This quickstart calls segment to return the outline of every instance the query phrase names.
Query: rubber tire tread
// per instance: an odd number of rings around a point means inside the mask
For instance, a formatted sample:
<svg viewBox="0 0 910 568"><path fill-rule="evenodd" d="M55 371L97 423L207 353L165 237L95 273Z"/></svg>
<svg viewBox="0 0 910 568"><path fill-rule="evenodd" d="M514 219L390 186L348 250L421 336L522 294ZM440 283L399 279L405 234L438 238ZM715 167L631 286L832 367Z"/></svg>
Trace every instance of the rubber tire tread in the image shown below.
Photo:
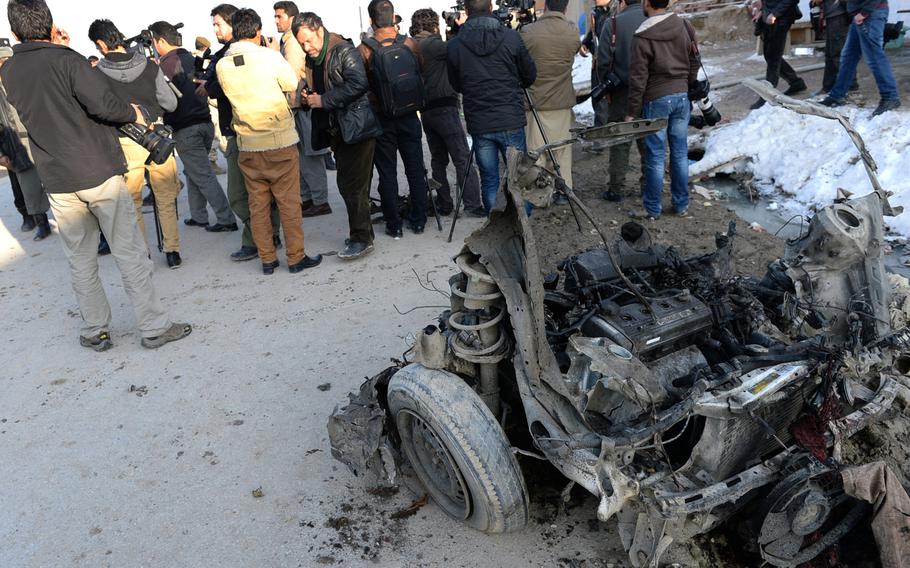
<svg viewBox="0 0 910 568"><path fill-rule="evenodd" d="M402 409L408 409L425 420L442 440L460 469L471 495L472 509L470 516L464 521L471 527L483 532L492 534L519 531L527 525L529 517L529 502L527 488L517 460L501 427L489 409L469 385L456 375L445 371L426 368L418 364L411 364L394 375L388 386L388 405L394 418Z"/></svg>

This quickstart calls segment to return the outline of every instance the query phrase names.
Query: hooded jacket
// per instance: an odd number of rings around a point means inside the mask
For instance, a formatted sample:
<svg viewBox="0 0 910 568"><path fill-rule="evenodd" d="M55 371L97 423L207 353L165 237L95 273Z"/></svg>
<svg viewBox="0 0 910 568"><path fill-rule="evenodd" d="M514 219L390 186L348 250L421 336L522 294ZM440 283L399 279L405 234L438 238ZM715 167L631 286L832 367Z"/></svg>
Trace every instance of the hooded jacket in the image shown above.
<svg viewBox="0 0 910 568"><path fill-rule="evenodd" d="M207 100L196 94L197 85L192 78L195 68L195 59L186 49L176 48L160 59L160 65L163 72L180 91L182 95L175 110L164 113L164 123L177 131L192 126L211 122L211 114Z"/></svg>
<svg viewBox="0 0 910 568"><path fill-rule="evenodd" d="M571 109L577 103L573 84L572 73L574 59L581 45L580 32L576 24L568 19L564 13L556 11L546 11L535 22L524 26L519 33L537 68L537 77L530 90L535 106L542 111Z"/></svg>
<svg viewBox="0 0 910 568"><path fill-rule="evenodd" d="M164 76L157 64L148 60L145 56L138 52L109 52L97 63L97 69L107 76L115 93L129 103L138 104L149 112L153 121L159 120L165 111L176 110L178 101L176 96L167 84Z"/></svg>
<svg viewBox="0 0 910 568"><path fill-rule="evenodd" d="M521 129L526 125L523 89L528 88L536 81L537 69L518 32L505 28L490 12L471 15L448 46L448 72L451 85L458 92L463 93L463 104L468 132L473 135Z"/></svg>
<svg viewBox="0 0 910 568"><path fill-rule="evenodd" d="M13 46L15 56L4 64L0 73L11 104L16 108L28 134L40 178L48 193L71 193L96 187L116 175L122 175L127 171L126 162L113 126L132 122L136 116L133 108L114 93L104 75L94 69L82 55L69 48L44 41L34 41Z"/></svg>
<svg viewBox="0 0 910 568"><path fill-rule="evenodd" d="M643 104L668 95L688 92L688 86L697 79L699 64L696 47L693 41L695 33L690 24L675 14L665 13L647 18L636 31L632 46L629 82L629 115L636 117L640 116Z"/></svg>

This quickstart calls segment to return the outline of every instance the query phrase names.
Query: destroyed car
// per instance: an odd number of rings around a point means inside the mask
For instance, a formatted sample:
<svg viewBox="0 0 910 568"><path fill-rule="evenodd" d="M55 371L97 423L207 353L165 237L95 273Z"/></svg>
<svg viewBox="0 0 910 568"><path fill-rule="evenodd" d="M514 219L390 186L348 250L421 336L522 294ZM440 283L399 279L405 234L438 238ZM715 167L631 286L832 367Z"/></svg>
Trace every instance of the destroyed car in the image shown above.
<svg viewBox="0 0 910 568"><path fill-rule="evenodd" d="M910 354L910 301L894 288L882 264L883 214L895 214L881 190L853 200L843 193L834 204L818 212L761 279L738 276L734 269L735 223L716 235L716 252L687 259L673 248L653 242L646 228L636 223L624 224L617 239L565 259L552 274L539 264L535 238L522 204L548 185L545 175L513 153L499 204L487 223L467 238L450 282L451 307L415 336L414 346L395 365L373 377L329 421L333 454L358 474L369 473L388 483L397 483L398 469L406 462L441 510L479 530L493 533L520 530L529 519L528 491L515 453L529 454L552 463L566 478L599 498L598 519L615 523L632 566L657 566L668 546L711 531L735 515L746 515L756 555L772 566L796 566L810 560L848 534L872 506L845 493L837 460L840 444L899 403L906 404Z"/></svg>

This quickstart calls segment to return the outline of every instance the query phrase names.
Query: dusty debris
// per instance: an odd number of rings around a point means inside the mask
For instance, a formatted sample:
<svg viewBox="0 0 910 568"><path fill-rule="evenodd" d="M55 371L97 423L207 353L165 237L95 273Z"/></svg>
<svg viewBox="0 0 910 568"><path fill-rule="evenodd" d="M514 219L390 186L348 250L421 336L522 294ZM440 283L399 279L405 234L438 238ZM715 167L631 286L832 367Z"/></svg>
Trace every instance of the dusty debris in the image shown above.
<svg viewBox="0 0 910 568"><path fill-rule="evenodd" d="M261 486L251 491L253 497L256 498L260 498L264 497L264 493L262 488Z"/></svg>
<svg viewBox="0 0 910 568"><path fill-rule="evenodd" d="M418 511L429 503L429 494L425 494L420 498L407 507L395 512L390 515L390 518L394 520L402 520L411 517L417 513Z"/></svg>
<svg viewBox="0 0 910 568"><path fill-rule="evenodd" d="M330 382L326 382L328 383L324 383L317 386L317 389L322 392L326 392L332 389L332 385Z"/></svg>
<svg viewBox="0 0 910 568"><path fill-rule="evenodd" d="M128 392L132 393L141 398L147 394L148 394L148 387L143 385L142 386L130 385Z"/></svg>

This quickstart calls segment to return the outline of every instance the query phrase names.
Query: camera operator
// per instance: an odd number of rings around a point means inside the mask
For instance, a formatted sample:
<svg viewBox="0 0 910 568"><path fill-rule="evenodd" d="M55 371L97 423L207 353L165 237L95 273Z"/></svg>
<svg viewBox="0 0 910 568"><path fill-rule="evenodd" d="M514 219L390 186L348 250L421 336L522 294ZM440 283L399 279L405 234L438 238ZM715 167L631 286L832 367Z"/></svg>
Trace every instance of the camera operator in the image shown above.
<svg viewBox="0 0 910 568"><path fill-rule="evenodd" d="M523 152L527 151L525 136L525 101L522 89L530 87L536 79L537 69L517 31L505 28L493 14L491 0L467 0L465 6L469 17L449 45L448 56L448 70L450 82L456 91L462 93L465 118L468 132L473 138L473 151L480 172L482 199L487 213L492 210L500 186L499 163L500 157L505 160L508 147L514 147Z"/></svg>
<svg viewBox="0 0 910 568"><path fill-rule="evenodd" d="M298 146L299 139L293 115L288 105L287 93L295 93L299 85L295 72L278 52L262 45L262 22L257 13L250 9L239 9L231 16L231 25L235 41L216 67L218 81L233 110L233 127L236 133L239 152L238 161L248 193L252 233L262 262L263 274L272 274L278 265L270 218L272 202L277 204L283 227L289 272L296 273L321 264L321 255L311 258L305 254L300 198L300 176Z"/></svg>
<svg viewBox="0 0 910 568"><path fill-rule="evenodd" d="M50 205L33 160L31 149L28 140L28 135L15 109L9 103L6 91L0 81L0 104L2 108L0 126L0 165L7 169L14 197L14 203L23 220L21 230L28 233L38 227L32 240L40 241L50 236L51 230L47 215ZM0 46L0 70L13 54L13 49L8 45Z"/></svg>
<svg viewBox="0 0 910 568"><path fill-rule="evenodd" d="M390 0L373 0L368 7L373 36L366 39L358 46L370 85L370 99L377 113L382 131L376 142L374 164L379 176L378 188L386 227L386 234L396 239L402 238L402 222L399 211L398 154L401 155L409 188L409 229L416 234L423 233L427 217L428 192L422 142L422 127L416 112L423 109L425 102L421 73L421 57L415 41L398 33L394 8Z"/></svg>
<svg viewBox="0 0 910 568"><path fill-rule="evenodd" d="M201 96L207 96L217 102L218 122L221 133L227 140L225 155L227 166L227 195L231 210L240 220L244 226L241 236L241 248L230 255L232 261L248 261L258 257L259 253L253 238L250 220L250 212L247 188L238 162L239 154L236 133L233 128L233 109L219 83L216 71L217 63L223 58L234 42L231 19L237 8L229 4L220 4L211 10L213 29L217 40L222 44L222 48L213 54L207 68L198 80L197 93ZM277 208L272 207L271 222L273 229L273 241L276 246L280 246L279 230L280 226L280 219Z"/></svg>
<svg viewBox="0 0 910 568"><path fill-rule="evenodd" d="M318 15L308 12L297 15L292 24L292 31L306 54L306 78L313 91L307 92L306 99L308 106L313 109L313 145L318 149L331 145L337 164L337 186L346 206L349 223L349 237L338 257L343 260L354 260L372 252L374 235L370 215L369 194L376 138L381 132L367 95L369 84L360 54L348 39L328 31Z"/></svg>
<svg viewBox="0 0 910 568"><path fill-rule="evenodd" d="M301 180L300 188L303 216L305 218L331 214L332 210L328 203L328 186L325 156L331 152L327 149L315 150L312 143L312 129L311 108L295 108L294 112L297 131L300 138L299 153ZM294 2L282 1L274 4L273 8L276 26L280 34L279 47L281 53L292 67L300 81L305 80L305 55L300 45L293 36L291 25L294 17L300 12Z"/></svg>
<svg viewBox="0 0 910 568"><path fill-rule="evenodd" d="M609 81L612 86L605 97L608 102L607 123L620 122L629 114L629 74L633 41L636 31L646 19L640 0L621 0L619 14L608 19L603 27L599 41L598 62L598 85ZM622 200L622 190L627 176L631 143L611 146L609 150L609 178L607 191L600 196L607 201L618 202ZM639 137L636 141L641 159L642 179L644 178L645 152L643 140Z"/></svg>
<svg viewBox="0 0 910 568"><path fill-rule="evenodd" d="M595 5L587 17L586 32L582 42L582 55L587 56L589 53L592 57L591 85L592 89L599 83L598 78L599 74L598 67L601 64L599 60L600 41L605 23L614 16L617 10L616 6L619 5L621 10L621 3L616 0L595 0ZM594 126L602 126L608 123L608 102L605 98L598 102L593 102L595 113Z"/></svg>
<svg viewBox="0 0 910 568"><path fill-rule="evenodd" d="M521 37L537 69L537 78L529 90L541 123L539 126L530 110L527 114L528 125L527 144L531 150L545 146L544 138L552 142L568 139L574 122L574 108L576 101L572 78L572 69L575 56L581 47L580 34L577 25L564 16L569 0L546 0L545 11L535 22L523 26L520 31ZM569 187L573 187L572 164L572 145L567 145L552 151L558 163L561 175ZM546 162L546 156L542 156L540 162Z"/></svg>
<svg viewBox="0 0 910 568"><path fill-rule="evenodd" d="M694 30L687 21L666 10L670 0L643 0L643 10L647 18L636 31L633 40L629 79L629 121L640 116L645 119L668 118L668 129L645 137L645 185L643 193L644 213L638 217L654 220L659 219L662 211L661 196L663 185L666 146L669 141L672 204L676 215L687 216L689 203L687 138L691 104L688 95L689 85L696 81L699 67Z"/></svg>
<svg viewBox="0 0 910 568"><path fill-rule="evenodd" d="M152 265L135 217L135 210L123 178L127 168L117 136L110 124L145 123L140 109L125 102L112 91L108 80L93 69L83 56L65 46L51 42L57 34L50 11L43 0L10 0L7 11L12 32L21 43L14 47L15 56L0 69L11 102L28 130L37 166L45 185L71 271L72 282L83 320L79 344L100 352L113 346L110 337L111 310L98 275L98 255L99 229L104 231L135 311L144 347L155 348L184 337L192 331L190 325L172 322L160 304L152 282Z"/></svg>
<svg viewBox="0 0 910 568"><path fill-rule="evenodd" d="M763 55L766 62L766 79L772 86L776 87L781 76L787 81L790 87L783 94L793 95L807 90L807 85L797 74L790 64L783 57L785 48L791 26L802 17L798 4L798 0L763 0L761 16L756 23L757 28L760 32L763 44ZM765 100L760 98L749 107L754 110L763 107Z"/></svg>
<svg viewBox="0 0 910 568"><path fill-rule="evenodd" d="M463 187L463 198L466 215L481 217L486 215L480 200L480 187L478 174L471 163L466 133L459 114L457 94L449 82L447 68L447 44L441 39L438 14L431 9L420 9L413 14L410 32L417 43L423 59L422 76L426 91L427 102L420 116L431 157L432 178L439 183L437 210L443 216L450 214L454 208L453 198L447 176L447 170L450 156L455 168L458 187Z"/></svg>
<svg viewBox="0 0 910 568"><path fill-rule="evenodd" d="M96 68L108 77L113 91L126 101L139 105L148 111L150 121L154 122L160 119L164 111L173 111L177 106L177 98L168 85L159 67L138 51L132 52L127 51L123 36L113 22L104 19L95 21L89 26L88 36L102 55ZM181 266L176 200L180 187L177 170L176 160L172 155L164 164L146 163L150 152L121 132L119 139L127 164L126 184L133 199L140 231L145 236L145 227L142 210L142 190L147 172L156 204L163 237L163 248L168 266L173 269Z"/></svg>

